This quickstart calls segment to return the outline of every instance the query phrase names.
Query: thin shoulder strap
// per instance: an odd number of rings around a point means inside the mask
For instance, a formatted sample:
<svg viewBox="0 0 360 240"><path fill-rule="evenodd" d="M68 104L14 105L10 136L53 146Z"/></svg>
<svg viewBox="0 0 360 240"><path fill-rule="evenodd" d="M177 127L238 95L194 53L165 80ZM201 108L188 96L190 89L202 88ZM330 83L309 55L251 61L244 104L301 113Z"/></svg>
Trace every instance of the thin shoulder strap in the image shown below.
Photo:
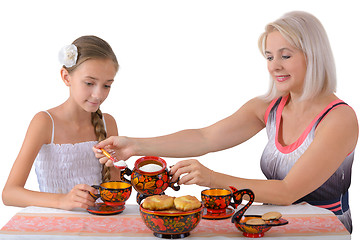
<svg viewBox="0 0 360 240"><path fill-rule="evenodd" d="M338 101L338 102L329 107L319 118L317 122L319 122L316 124L319 124L328 113L333 109L334 109L340 105L347 105L348 107L348 104L342 101Z"/></svg>
<svg viewBox="0 0 360 240"><path fill-rule="evenodd" d="M274 107L278 106L282 98L283 97L279 97L279 98L272 100L266 111L264 117L264 121L266 125L267 123L268 117L270 113L274 108Z"/></svg>
<svg viewBox="0 0 360 240"><path fill-rule="evenodd" d="M52 121L52 132L51 143L55 142L54 141L54 122L53 118L49 112L45 110L44 112L48 114Z"/></svg>

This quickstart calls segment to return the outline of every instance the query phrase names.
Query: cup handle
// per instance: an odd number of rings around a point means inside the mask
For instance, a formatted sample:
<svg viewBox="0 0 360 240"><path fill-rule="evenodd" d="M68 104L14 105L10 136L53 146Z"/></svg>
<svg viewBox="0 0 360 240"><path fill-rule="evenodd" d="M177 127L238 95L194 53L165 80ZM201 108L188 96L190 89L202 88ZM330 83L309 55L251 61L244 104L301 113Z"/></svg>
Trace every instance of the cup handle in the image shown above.
<svg viewBox="0 0 360 240"><path fill-rule="evenodd" d="M100 198L100 193L94 194L90 192L88 193L95 199L93 200L98 200L96 199ZM100 186L98 185L92 185L91 187L95 188L95 189L99 190Z"/></svg>
<svg viewBox="0 0 360 240"><path fill-rule="evenodd" d="M241 204L242 200L242 198L241 198L238 200L236 200L236 196L235 198L234 193L238 191L238 189L232 186L229 186L229 188L230 188L232 192L231 196L231 200L234 200L228 204L236 210L239 205Z"/></svg>
<svg viewBox="0 0 360 240"><path fill-rule="evenodd" d="M131 184L131 181L126 178L125 179L125 175L127 176L131 176L132 172L132 170L131 170L127 167L122 171L120 173L120 178L121 180L130 184Z"/></svg>

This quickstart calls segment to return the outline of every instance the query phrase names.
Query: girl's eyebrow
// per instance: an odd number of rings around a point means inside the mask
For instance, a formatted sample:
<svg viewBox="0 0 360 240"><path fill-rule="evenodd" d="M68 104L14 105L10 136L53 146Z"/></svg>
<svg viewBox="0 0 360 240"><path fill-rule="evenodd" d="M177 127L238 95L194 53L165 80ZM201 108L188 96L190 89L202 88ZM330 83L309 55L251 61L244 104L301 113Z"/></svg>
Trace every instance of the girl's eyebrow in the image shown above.
<svg viewBox="0 0 360 240"><path fill-rule="evenodd" d="M91 79L95 81L98 81L98 79L94 77L90 76L86 76L85 78L87 78ZM105 80L108 82L114 82L114 79L108 79L110 80Z"/></svg>

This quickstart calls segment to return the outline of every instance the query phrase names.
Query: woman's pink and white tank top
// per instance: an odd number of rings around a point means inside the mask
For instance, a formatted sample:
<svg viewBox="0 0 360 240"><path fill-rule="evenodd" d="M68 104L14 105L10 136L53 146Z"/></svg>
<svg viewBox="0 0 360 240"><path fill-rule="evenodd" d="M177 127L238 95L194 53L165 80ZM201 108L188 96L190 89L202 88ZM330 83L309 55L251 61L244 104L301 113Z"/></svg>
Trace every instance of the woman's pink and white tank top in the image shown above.
<svg viewBox="0 0 360 240"><path fill-rule="evenodd" d="M269 141L268 141L261 158L261 168L263 172L268 179L273 179L280 180L284 179L292 167L301 156L305 152L312 142L314 138L316 128L321 121L326 116L328 112L340 106L347 105L343 101L337 100L331 103L323 110L317 116L305 130L297 141L287 146L283 146L278 142L278 137L280 122L283 110L289 96L281 97L272 101L267 110L265 116L266 128ZM355 152L351 152L344 160L340 167L336 171L326 182L317 189L296 202L305 201L313 205L329 209L334 212L343 223L350 233L352 230L351 216L348 201L348 191L351 181L351 170Z"/></svg>

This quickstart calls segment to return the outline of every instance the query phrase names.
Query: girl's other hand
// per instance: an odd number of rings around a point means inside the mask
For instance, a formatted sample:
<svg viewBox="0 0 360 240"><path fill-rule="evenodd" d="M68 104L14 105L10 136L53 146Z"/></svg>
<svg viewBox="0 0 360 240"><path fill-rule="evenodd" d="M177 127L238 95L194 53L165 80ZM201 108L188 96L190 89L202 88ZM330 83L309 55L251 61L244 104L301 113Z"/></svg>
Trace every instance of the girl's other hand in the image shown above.
<svg viewBox="0 0 360 240"><path fill-rule="evenodd" d="M95 199L88 193L91 192L95 194L96 194L96 189L95 189L88 185L84 184L78 184L68 193L63 195L59 200L59 208L66 210L71 210L75 208L82 208L86 209L91 206L95 206Z"/></svg>
<svg viewBox="0 0 360 240"><path fill-rule="evenodd" d="M196 184L201 186L210 187L211 183L211 176L213 171L210 169L201 164L198 160L194 159L188 159L190 160L185 160L177 162L174 166L171 167L170 171L170 175L172 175L172 181L176 181L179 177L180 179L178 184L186 184L184 185ZM180 176L184 174L186 174L184 176L180 177Z"/></svg>

